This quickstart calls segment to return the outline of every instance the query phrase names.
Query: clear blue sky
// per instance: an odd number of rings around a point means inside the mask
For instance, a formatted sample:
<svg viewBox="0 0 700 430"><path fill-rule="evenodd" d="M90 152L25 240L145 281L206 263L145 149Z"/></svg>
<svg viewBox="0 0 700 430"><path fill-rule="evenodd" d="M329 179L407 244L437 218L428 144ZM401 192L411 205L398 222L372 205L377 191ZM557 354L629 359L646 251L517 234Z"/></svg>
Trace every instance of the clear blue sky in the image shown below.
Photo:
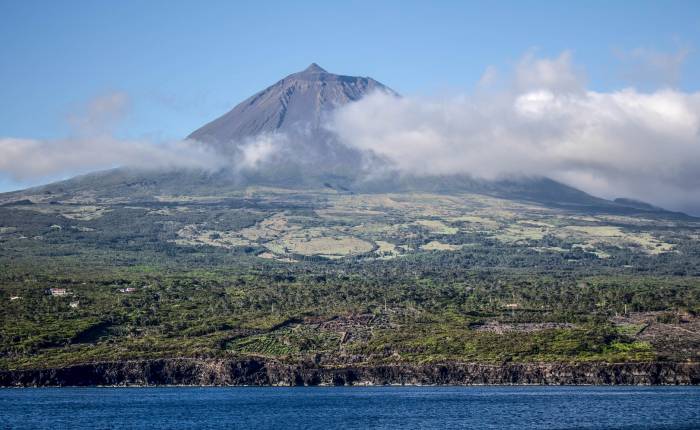
<svg viewBox="0 0 700 430"><path fill-rule="evenodd" d="M66 118L89 99L113 91L123 91L131 101L131 111L117 133L122 137L181 138L205 122L221 114L246 97L315 61L331 72L371 76L404 94L422 94L457 89L470 91L488 65L506 67L515 63L528 50L536 47L539 56L554 56L571 49L575 62L585 68L591 89L608 90L629 85L619 67L619 54L639 48L668 53L689 50L676 86L685 91L700 90L700 1L517 1L513 2L421 1L154 1L66 1L0 0L0 137L59 138L70 131Z"/></svg>

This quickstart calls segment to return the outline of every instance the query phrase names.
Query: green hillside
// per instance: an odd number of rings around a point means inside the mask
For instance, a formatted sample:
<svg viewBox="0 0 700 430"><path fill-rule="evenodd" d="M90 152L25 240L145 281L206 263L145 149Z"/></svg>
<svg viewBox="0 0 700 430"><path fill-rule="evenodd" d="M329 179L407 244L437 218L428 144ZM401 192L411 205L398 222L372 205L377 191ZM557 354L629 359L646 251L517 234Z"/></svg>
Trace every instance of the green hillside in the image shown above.
<svg viewBox="0 0 700 430"><path fill-rule="evenodd" d="M523 361L699 361L700 352L700 221L651 208L627 206L598 199L579 204L542 198L540 191L515 198L519 185L495 187L468 191L408 187L391 192L363 192L329 180L313 189L237 186L231 181L212 186L212 176L187 177L164 173L157 181L121 170L0 196L0 369L54 367L68 364L130 358L189 357L272 357L285 361L311 360L324 365L401 362L416 363L450 360L482 362Z"/></svg>

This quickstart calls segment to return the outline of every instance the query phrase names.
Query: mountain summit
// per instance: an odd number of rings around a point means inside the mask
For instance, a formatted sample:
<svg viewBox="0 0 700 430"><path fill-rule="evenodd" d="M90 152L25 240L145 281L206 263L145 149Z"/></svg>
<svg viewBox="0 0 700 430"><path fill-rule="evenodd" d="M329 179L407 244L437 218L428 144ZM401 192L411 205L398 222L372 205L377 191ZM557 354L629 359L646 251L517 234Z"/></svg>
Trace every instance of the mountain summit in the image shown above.
<svg viewBox="0 0 700 430"><path fill-rule="evenodd" d="M303 71L300 73L328 73L328 72L317 64L313 63Z"/></svg>
<svg viewBox="0 0 700 430"><path fill-rule="evenodd" d="M358 100L376 90L399 96L394 91L372 78L331 74L314 62L304 70L291 74L240 103L229 112L191 133L188 138L210 146L219 157L231 165L211 171L192 169L159 170L119 169L84 176L34 189L46 196L63 195L66 199L82 194L110 198L151 199L155 196L187 192L208 195L221 195L250 186L269 186L293 190L314 190L331 188L344 193L429 193L458 194L467 193L493 196L508 200L535 202L549 206L590 213L601 211L617 213L669 213L641 202L622 199L613 202L592 196L582 191L545 177L518 177L490 180L476 178L466 173L459 175L416 175L396 169L390 161L370 151L358 149L342 142L334 132L324 127L324 123L332 110ZM23 191L8 196L27 201Z"/></svg>
<svg viewBox="0 0 700 430"><path fill-rule="evenodd" d="M301 130L309 131L318 130L325 115L335 108L360 99L371 91L380 90L395 94L392 90L372 78L340 75L330 73L315 63L311 63L306 69L288 76L240 103L227 113L191 133L187 138L203 142L221 145L239 142L246 138L264 133L276 132L297 133Z"/></svg>

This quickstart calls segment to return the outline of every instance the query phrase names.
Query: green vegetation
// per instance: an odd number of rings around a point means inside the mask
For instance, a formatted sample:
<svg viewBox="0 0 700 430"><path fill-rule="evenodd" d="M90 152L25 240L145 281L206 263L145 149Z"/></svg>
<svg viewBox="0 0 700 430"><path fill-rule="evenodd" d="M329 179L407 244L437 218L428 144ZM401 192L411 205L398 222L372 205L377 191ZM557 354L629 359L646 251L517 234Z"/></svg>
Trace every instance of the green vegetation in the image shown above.
<svg viewBox="0 0 700 430"><path fill-rule="evenodd" d="M5 305L0 313L3 323L0 330L1 368L51 366L97 360L185 356L210 357L254 355L294 361L311 357L326 363L342 363L350 360L368 362L463 360L492 362L513 361L572 361L583 360L632 361L674 358L675 350L665 351L636 336L644 325L614 321L626 315L661 315L661 311L684 312L688 319L700 311L700 281L685 278L612 276L583 278L533 276L526 271L464 273L450 282L378 271L360 276L343 274L352 271L353 264L330 266L326 262L321 269L325 274L310 272L308 264L295 269L271 266L261 271L195 270L165 274L152 268L75 272L63 275L40 273L3 272L1 300ZM57 297L46 293L47 288L66 288L67 296ZM483 330L485 323L507 326L502 332ZM682 359L699 359L697 348L687 351Z"/></svg>
<svg viewBox="0 0 700 430"><path fill-rule="evenodd" d="M24 196L21 203L0 204L0 369L61 366L72 363L136 358L260 356L293 362L308 360L325 365L403 362L417 363L453 360L483 362L700 360L700 224L693 220L619 214L589 214L471 194L445 196L434 194L344 194L329 190L305 193L265 189L250 189L221 196L144 196L127 199L53 194Z"/></svg>

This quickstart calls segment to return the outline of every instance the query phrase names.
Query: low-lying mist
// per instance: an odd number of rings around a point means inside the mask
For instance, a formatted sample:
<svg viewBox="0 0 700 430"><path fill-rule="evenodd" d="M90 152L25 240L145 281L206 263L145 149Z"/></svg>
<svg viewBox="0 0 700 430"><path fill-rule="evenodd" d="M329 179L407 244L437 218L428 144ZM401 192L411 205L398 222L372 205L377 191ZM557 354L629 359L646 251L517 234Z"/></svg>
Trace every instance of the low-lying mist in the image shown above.
<svg viewBox="0 0 700 430"><path fill-rule="evenodd" d="M337 110L329 126L345 144L372 151L389 159L401 171L418 175L465 173L487 179L516 175L538 175L552 178L602 197L631 197L669 208L700 213L700 93L685 93L668 88L646 93L630 88L612 92L596 92L585 88L585 81L573 66L569 54L565 53L554 59L538 59L526 56L505 79L498 79L493 69L488 70L474 93L440 98L412 97L399 98L377 93Z"/></svg>
<svg viewBox="0 0 700 430"><path fill-rule="evenodd" d="M0 137L0 174L17 181L35 182L124 165L141 168L269 169L280 163L299 163L323 169L324 161L337 166L347 159L372 161L356 170L369 176L384 168L412 175L467 174L476 178L493 179L519 175L548 177L605 198L630 197L671 209L700 213L700 95L666 87L648 93L629 88L604 93L587 89L583 73L573 65L571 55L566 52L555 58L538 58L528 54L510 71L501 72L489 67L474 91L457 93L447 97L399 97L385 93L375 93L332 111L322 132L335 142L318 152L318 146L303 140L305 135L266 134L240 142L231 142L227 150L187 140L163 142L144 140L125 140L114 137L114 128L126 111L129 99L120 92L98 98L72 119L71 136L54 140Z"/></svg>
<svg viewBox="0 0 700 430"><path fill-rule="evenodd" d="M123 93L116 92L100 96L89 102L85 108L70 118L70 135L64 138L51 140L6 137L0 139L2 154L0 158L0 173L5 175L16 181L31 182L50 180L92 171L122 166L145 168L191 167L196 168L222 168L224 164L213 149L190 141L171 141L155 143L149 140L126 140L115 137L115 128L123 119L128 109L129 98Z"/></svg>

